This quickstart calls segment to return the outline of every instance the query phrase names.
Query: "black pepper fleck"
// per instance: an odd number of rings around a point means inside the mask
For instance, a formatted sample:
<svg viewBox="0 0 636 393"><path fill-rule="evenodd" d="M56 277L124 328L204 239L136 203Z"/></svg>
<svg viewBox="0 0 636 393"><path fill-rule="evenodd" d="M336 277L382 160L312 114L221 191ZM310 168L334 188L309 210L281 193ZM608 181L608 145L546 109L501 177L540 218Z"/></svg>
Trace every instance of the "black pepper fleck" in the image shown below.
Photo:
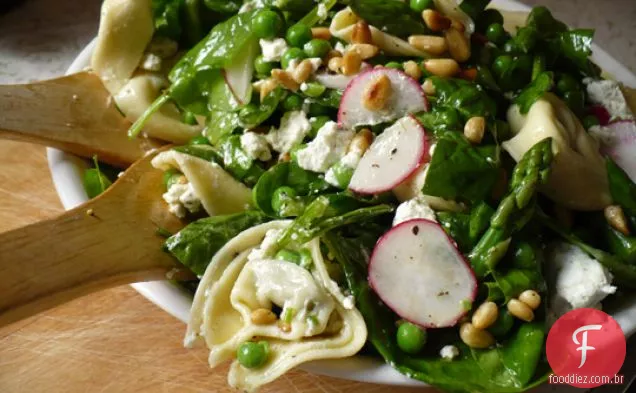
<svg viewBox="0 0 636 393"><path fill-rule="evenodd" d="M390 154L393 155L397 153L398 149L396 148L395 148L391 150Z"/></svg>
<svg viewBox="0 0 636 393"><path fill-rule="evenodd" d="M418 235L419 231L419 226L415 226L412 228L412 232L414 235Z"/></svg>
<svg viewBox="0 0 636 393"><path fill-rule="evenodd" d="M372 164L372 167L375 168L379 168L380 167L379 164Z"/></svg>

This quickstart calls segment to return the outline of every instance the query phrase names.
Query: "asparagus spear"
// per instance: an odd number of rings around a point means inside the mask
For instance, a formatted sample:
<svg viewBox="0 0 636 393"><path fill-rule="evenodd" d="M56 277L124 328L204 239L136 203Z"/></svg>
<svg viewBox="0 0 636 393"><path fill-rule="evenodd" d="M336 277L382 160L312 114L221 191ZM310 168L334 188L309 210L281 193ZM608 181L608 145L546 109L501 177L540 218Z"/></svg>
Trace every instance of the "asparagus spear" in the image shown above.
<svg viewBox="0 0 636 393"><path fill-rule="evenodd" d="M469 255L472 266L478 278L482 278L491 271L507 252L512 233L521 230L534 214L536 197L538 186L546 183L549 177L552 160L552 140L549 138L536 144L523 156L514 169L509 187L509 194L502 199L497 210L491 219L489 228Z"/></svg>

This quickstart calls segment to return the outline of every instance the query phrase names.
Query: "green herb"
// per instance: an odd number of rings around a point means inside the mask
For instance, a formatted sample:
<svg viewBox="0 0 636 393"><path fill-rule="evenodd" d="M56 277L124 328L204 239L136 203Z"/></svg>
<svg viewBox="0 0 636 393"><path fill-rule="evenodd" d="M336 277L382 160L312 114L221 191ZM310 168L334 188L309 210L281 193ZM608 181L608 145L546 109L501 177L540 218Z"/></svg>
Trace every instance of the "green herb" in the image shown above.
<svg viewBox="0 0 636 393"><path fill-rule="evenodd" d="M493 99L483 90L481 86L465 80L448 78L430 77L435 87L437 100L437 104L456 109L460 114L464 122L470 118L475 116L492 117L496 116L497 106Z"/></svg>
<svg viewBox="0 0 636 393"><path fill-rule="evenodd" d="M490 0L463 0L460 5L460 9L466 13L472 20L478 20L480 15L482 14L490 2Z"/></svg>
<svg viewBox="0 0 636 393"><path fill-rule="evenodd" d="M99 162L97 156L93 156L94 168L88 169L84 172L83 180L83 184L89 198L91 199L103 193L112 183L109 179L100 169Z"/></svg>
<svg viewBox="0 0 636 393"><path fill-rule="evenodd" d="M543 72L536 77L529 85L525 87L519 95L515 98L514 103L518 105L522 114L526 114L534 103L542 97L547 92L551 90L554 84L553 80L554 77L552 72Z"/></svg>
<svg viewBox="0 0 636 393"><path fill-rule="evenodd" d="M351 0L350 5L355 14L359 16L370 24L385 32L401 37L405 37L415 34L426 34L428 30L425 26L420 15L411 9L408 2L397 0Z"/></svg>
<svg viewBox="0 0 636 393"><path fill-rule="evenodd" d="M243 2L242 0L203 0L204 5L209 9L217 12L229 14L237 13L239 10Z"/></svg>
<svg viewBox="0 0 636 393"><path fill-rule="evenodd" d="M156 34L162 36L177 40L180 38L182 31L180 16L181 9L184 3L183 0L152 0L152 10Z"/></svg>

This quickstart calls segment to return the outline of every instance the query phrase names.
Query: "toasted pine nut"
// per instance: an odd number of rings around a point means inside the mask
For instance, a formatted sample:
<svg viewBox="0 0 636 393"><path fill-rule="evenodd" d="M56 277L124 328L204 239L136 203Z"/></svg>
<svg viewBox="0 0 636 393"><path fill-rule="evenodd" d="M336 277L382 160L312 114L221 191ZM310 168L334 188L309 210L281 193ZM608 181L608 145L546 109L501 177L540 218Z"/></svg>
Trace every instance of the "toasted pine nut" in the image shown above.
<svg viewBox="0 0 636 393"><path fill-rule="evenodd" d="M478 72L476 68L468 68L460 71L460 75L459 76L463 79L470 81L475 81L477 77L477 72Z"/></svg>
<svg viewBox="0 0 636 393"><path fill-rule="evenodd" d="M605 208L604 213L606 219L609 224L616 230L627 236L630 235L630 230L623 210L621 206L617 205L611 205Z"/></svg>
<svg viewBox="0 0 636 393"><path fill-rule="evenodd" d="M472 322L473 326L477 329L486 329L491 326L495 323L498 317L498 307L494 302L488 301L481 304L473 314L472 317Z"/></svg>
<svg viewBox="0 0 636 393"><path fill-rule="evenodd" d="M309 59L305 59L295 68L292 74L293 79L298 83L301 84L308 80L313 72L313 65Z"/></svg>
<svg viewBox="0 0 636 393"><path fill-rule="evenodd" d="M270 78L270 79L265 80L260 86L259 92L260 94L260 98L261 102L278 86L278 82L275 80Z"/></svg>
<svg viewBox="0 0 636 393"><path fill-rule="evenodd" d="M456 61L461 62L465 62L470 58L471 52L470 44L467 38L463 33L452 27L445 31L445 33L448 49L451 55Z"/></svg>
<svg viewBox="0 0 636 393"><path fill-rule="evenodd" d="M507 304L507 308L511 315L526 322L530 322L534 320L534 313L530 307L524 303L519 300L515 299L510 299Z"/></svg>
<svg viewBox="0 0 636 393"><path fill-rule="evenodd" d="M182 175L178 177L176 183L179 184L183 185L188 183L186 176Z"/></svg>
<svg viewBox="0 0 636 393"><path fill-rule="evenodd" d="M361 20L354 25L352 32L351 39L353 43L369 44L373 44L373 39L371 31L369 26L366 22Z"/></svg>
<svg viewBox="0 0 636 393"><path fill-rule="evenodd" d="M362 103L367 110L378 111L384 109L392 95L393 89L391 81L387 75L383 74L371 82L370 82L363 92L362 97Z"/></svg>
<svg viewBox="0 0 636 393"><path fill-rule="evenodd" d="M343 57L332 57L328 62L328 69L333 72L338 73L341 69L343 65Z"/></svg>
<svg viewBox="0 0 636 393"><path fill-rule="evenodd" d="M360 155L362 155L366 152L373 141L374 137L373 133L367 128L364 128L358 132L354 137L348 147L347 152L354 152Z"/></svg>
<svg viewBox="0 0 636 393"><path fill-rule="evenodd" d="M281 331L285 333L287 333L291 332L291 324L290 324L286 322L279 321L278 326Z"/></svg>
<svg viewBox="0 0 636 393"><path fill-rule="evenodd" d="M408 37L408 41L410 45L422 51L427 52L433 55L440 55L448 50L448 46L445 38L444 37L429 35L413 35Z"/></svg>
<svg viewBox="0 0 636 393"><path fill-rule="evenodd" d="M284 70L278 69L274 69L271 73L273 79L289 90L293 91L297 91L301 85L296 81L295 80L290 73Z"/></svg>
<svg viewBox="0 0 636 393"><path fill-rule="evenodd" d="M466 28L464 24L460 21L456 19L452 18L450 18L451 20L451 27L454 28L463 33L466 31Z"/></svg>
<svg viewBox="0 0 636 393"><path fill-rule="evenodd" d="M455 60L451 59L431 59L424 61L424 68L431 73L437 76L444 77L451 77L457 74L460 70L459 64Z"/></svg>
<svg viewBox="0 0 636 393"><path fill-rule="evenodd" d="M327 63L328 63L331 59L339 57L341 58L343 55L340 51L333 49L329 51L325 57L324 62Z"/></svg>
<svg viewBox="0 0 636 393"><path fill-rule="evenodd" d="M253 323L257 325L265 325L273 323L277 320L277 316L270 310L265 308L260 308L255 310L250 314L250 318Z"/></svg>
<svg viewBox="0 0 636 393"><path fill-rule="evenodd" d="M460 330L460 337L463 342L471 348L484 349L489 347L495 343L494 337L488 331L475 328L473 324L468 322L461 325Z"/></svg>
<svg viewBox="0 0 636 393"><path fill-rule="evenodd" d="M474 144L479 144L482 140L485 132L486 122L484 117L476 116L469 119L465 125L464 130L464 134L469 141Z"/></svg>
<svg viewBox="0 0 636 393"><path fill-rule="evenodd" d="M291 160L291 156L290 153L286 152L288 153L284 153L279 156L279 162L289 162Z"/></svg>
<svg viewBox="0 0 636 393"><path fill-rule="evenodd" d="M541 302L541 297L538 292L537 292L533 290L526 290L519 295L518 299L532 309L535 310L540 306Z"/></svg>
<svg viewBox="0 0 636 393"><path fill-rule="evenodd" d="M357 74L360 70L362 63L362 58L358 52L354 50L349 50L351 51L347 51L342 59L342 68L343 74L349 76Z"/></svg>
<svg viewBox="0 0 636 393"><path fill-rule="evenodd" d="M435 32L440 32L447 29L451 27L451 20L443 15L439 12L431 9L427 9L422 12L422 17L425 23L428 28Z"/></svg>
<svg viewBox="0 0 636 393"><path fill-rule="evenodd" d="M369 59L375 56L379 53L379 49L376 45L368 44L356 43L358 44L352 44L348 50L348 51L354 51L358 53L363 60Z"/></svg>
<svg viewBox="0 0 636 393"><path fill-rule="evenodd" d="M311 29L312 33L312 37L316 39L330 40L332 37L332 35L328 27L315 27Z"/></svg>
<svg viewBox="0 0 636 393"><path fill-rule="evenodd" d="M403 65L405 73L414 79L419 80L422 76L422 72L418 64L414 61L410 60L411 61L406 61Z"/></svg>
<svg viewBox="0 0 636 393"><path fill-rule="evenodd" d="M429 78L427 78L422 85L423 90L426 95L430 95L432 96L436 94L436 90L433 81Z"/></svg>

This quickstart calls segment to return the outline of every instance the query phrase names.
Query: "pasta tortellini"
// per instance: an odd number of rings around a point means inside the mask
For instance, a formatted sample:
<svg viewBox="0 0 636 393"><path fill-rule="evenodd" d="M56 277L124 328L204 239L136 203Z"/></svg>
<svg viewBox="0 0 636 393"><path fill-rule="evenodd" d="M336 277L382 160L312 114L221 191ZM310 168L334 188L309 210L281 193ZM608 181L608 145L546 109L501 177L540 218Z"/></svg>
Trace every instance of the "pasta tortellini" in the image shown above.
<svg viewBox="0 0 636 393"><path fill-rule="evenodd" d="M199 342L205 342L210 350L209 363L214 367L228 360L233 360L228 377L231 386L250 391L277 378L295 366L312 360L348 357L358 352L366 342L367 330L362 316L345 297L335 282L329 277L320 249L319 238L314 239L303 247L310 250L313 263L311 270L286 261L273 259L269 247L280 231L288 226L292 221L275 221L248 229L229 242L217 253L208 267L196 292L185 342L186 346L192 346ZM238 346L251 339L266 340L269 344L269 354L267 362L259 368L253 369L245 368L235 359ZM273 304L282 309L280 323L258 324L252 321L251 316L256 309L271 309ZM285 322L288 326L281 328L281 322Z"/></svg>

